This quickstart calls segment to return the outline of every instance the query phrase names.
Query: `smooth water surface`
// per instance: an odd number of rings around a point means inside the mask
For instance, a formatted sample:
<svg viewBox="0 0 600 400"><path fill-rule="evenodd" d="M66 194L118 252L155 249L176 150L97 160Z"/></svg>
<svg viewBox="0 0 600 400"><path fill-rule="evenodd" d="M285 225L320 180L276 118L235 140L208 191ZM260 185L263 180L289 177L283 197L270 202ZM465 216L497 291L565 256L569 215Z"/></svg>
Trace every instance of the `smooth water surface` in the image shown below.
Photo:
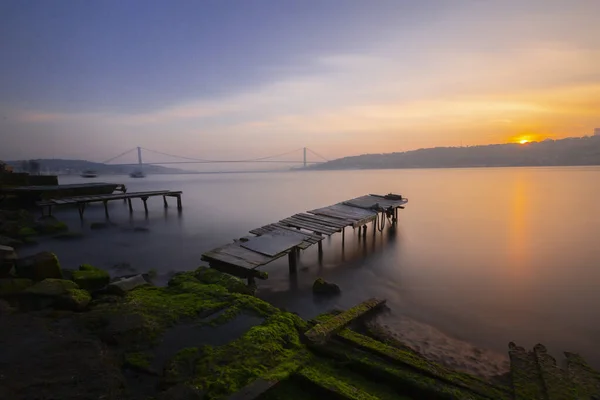
<svg viewBox="0 0 600 400"><path fill-rule="evenodd" d="M365 241L349 228L343 250L339 234L324 242L324 260L319 264L316 246L302 253L297 278L289 278L286 257L265 267L270 280L259 282L260 296L307 318L334 307L347 308L369 297L385 297L393 312L383 318L386 325L397 330L424 351L451 346L455 339L506 355L509 340L530 348L541 341L555 354L564 351L581 352L593 365L600 366L600 351L596 344L600 334L600 185L600 167L572 168L522 168L390 170L148 176L144 179L114 176L88 180L77 177L61 177L61 183L103 181L127 184L129 191L168 189L183 191L183 212L178 215L173 198L165 211L161 197L148 199L150 213L146 220L141 200L134 200L134 214L130 217L126 204L118 201L109 205L112 227L102 230L89 231L90 222L104 221L104 211L100 203L87 209L83 226L75 209L58 210L57 216L85 234L84 239L70 242L47 241L28 251L54 250L67 268L86 261L106 268L126 261L140 270L155 268L160 273L197 267L203 252L248 234L249 230L297 213L370 193L400 193L410 199L405 210L401 210L398 229L373 236L371 225ZM321 276L340 285L343 295L331 300L314 300L310 288L315 278ZM148 227L148 231L133 231L134 227ZM445 338L430 331L443 332Z"/></svg>

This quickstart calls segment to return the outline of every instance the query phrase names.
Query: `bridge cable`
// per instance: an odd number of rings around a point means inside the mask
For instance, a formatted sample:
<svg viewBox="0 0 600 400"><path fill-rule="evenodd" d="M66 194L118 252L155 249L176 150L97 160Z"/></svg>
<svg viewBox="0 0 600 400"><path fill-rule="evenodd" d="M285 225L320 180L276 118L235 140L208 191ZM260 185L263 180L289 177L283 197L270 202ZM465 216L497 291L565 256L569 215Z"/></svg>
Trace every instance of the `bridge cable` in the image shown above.
<svg viewBox="0 0 600 400"><path fill-rule="evenodd" d="M309 151L313 154L322 159L326 161L330 161L330 160L320 155L312 150L308 148L306 149Z"/></svg>
<svg viewBox="0 0 600 400"><path fill-rule="evenodd" d="M135 148L133 148L120 154L107 160L102 162L104 164L106 164L114 160L131 152L137 149Z"/></svg>
<svg viewBox="0 0 600 400"><path fill-rule="evenodd" d="M286 155L296 152L300 151L302 149L296 149L292 151L260 158L253 159L239 160L212 160L195 158L180 156L175 155L154 150L143 148L144 150L152 152L158 154L170 157L202 162L218 162L222 163L227 162L237 162L235 163L244 162L250 162L261 161Z"/></svg>

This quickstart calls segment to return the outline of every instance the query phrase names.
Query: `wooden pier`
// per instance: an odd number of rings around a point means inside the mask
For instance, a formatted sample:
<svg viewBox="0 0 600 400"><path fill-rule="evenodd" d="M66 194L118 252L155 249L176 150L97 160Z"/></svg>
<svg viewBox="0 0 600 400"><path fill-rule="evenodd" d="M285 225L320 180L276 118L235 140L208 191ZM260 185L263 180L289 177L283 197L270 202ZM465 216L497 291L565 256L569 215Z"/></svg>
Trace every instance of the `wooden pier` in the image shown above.
<svg viewBox="0 0 600 400"><path fill-rule="evenodd" d="M180 191L160 190L160 191L135 192L116 194L110 194L86 196L80 196L40 201L36 203L42 210L42 216L47 215L52 216L52 207L67 205L77 205L80 217L83 221L83 215L88 204L98 202L102 202L104 206L106 218L109 218L108 207L108 201L121 200L128 202L129 211L133 213L132 199L138 198L142 200L146 214L148 213L147 200L151 197L161 196L163 198L164 208L168 207L167 197L175 197L177 200L177 207L180 211L182 208L181 196L183 192ZM47 209L47 214L45 212Z"/></svg>
<svg viewBox="0 0 600 400"><path fill-rule="evenodd" d="M343 244L345 237L345 227L359 228L359 234L366 235L368 223L372 223L373 234L384 229L385 219L391 219L392 225L397 223L398 209L402 209L408 200L398 195L367 195L329 206L294 215L274 223L250 231L254 236L247 236L228 244L204 253L201 259L208 262L211 267L252 281L254 278L266 279L267 275L257 269L288 254L290 274L296 272L299 252L317 243L320 258L322 255L322 240L326 237L341 232Z"/></svg>

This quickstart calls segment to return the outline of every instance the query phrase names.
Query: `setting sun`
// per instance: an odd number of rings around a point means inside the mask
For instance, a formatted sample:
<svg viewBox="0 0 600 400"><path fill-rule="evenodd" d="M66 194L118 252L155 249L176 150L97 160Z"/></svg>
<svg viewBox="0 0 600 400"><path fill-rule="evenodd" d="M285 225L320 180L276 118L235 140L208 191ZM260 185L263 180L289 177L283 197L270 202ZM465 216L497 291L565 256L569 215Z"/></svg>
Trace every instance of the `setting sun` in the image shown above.
<svg viewBox="0 0 600 400"><path fill-rule="evenodd" d="M525 144L530 142L526 139L523 139L518 142L521 144Z"/></svg>

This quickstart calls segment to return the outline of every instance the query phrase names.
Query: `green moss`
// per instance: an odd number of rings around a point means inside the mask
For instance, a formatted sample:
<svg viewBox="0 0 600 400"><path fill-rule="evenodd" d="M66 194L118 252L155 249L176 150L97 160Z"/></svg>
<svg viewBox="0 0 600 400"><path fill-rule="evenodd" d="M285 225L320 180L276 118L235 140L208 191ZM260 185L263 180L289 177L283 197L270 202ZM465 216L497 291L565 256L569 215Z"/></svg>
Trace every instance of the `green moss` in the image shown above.
<svg viewBox="0 0 600 400"><path fill-rule="evenodd" d="M203 353L196 364L195 377L191 382L196 387L206 392L209 399L219 398L235 392L261 376L273 378L271 370L285 361L289 361L302 350L303 346L300 342L299 331L306 329L306 323L294 314L283 312L270 316L262 325L253 327L238 339L224 346L203 349Z"/></svg>
<svg viewBox="0 0 600 400"><path fill-rule="evenodd" d="M164 377L165 383L172 385L190 380L194 378L196 369L196 364L202 354L208 351L209 347L208 346L201 349L194 347L182 349L168 362L164 370Z"/></svg>
<svg viewBox="0 0 600 400"><path fill-rule="evenodd" d="M259 400L313 400L317 398L314 393L308 390L305 384L295 379L287 379L282 381L272 388L257 398Z"/></svg>
<svg viewBox="0 0 600 400"><path fill-rule="evenodd" d="M67 289L67 293L64 295L63 302L65 307L69 309L77 311L81 311L87 308L92 299L90 293L85 290L79 289Z"/></svg>
<svg viewBox="0 0 600 400"><path fill-rule="evenodd" d="M196 279L202 283L209 284L216 284L224 287L229 291L233 293L238 293L251 295L255 292L240 279L228 274L222 273L214 269L206 267L199 267L193 274Z"/></svg>
<svg viewBox="0 0 600 400"><path fill-rule="evenodd" d="M33 285L33 281L29 279L19 278L9 278L5 279L0 279L0 297L11 296L18 294L24 291Z"/></svg>
<svg viewBox="0 0 600 400"><path fill-rule="evenodd" d="M362 316L384 304L386 300L381 300L372 298L348 310L329 319L325 322L319 324L310 329L306 334L306 337L310 340L316 342L324 342L333 334L347 325L355 319Z"/></svg>
<svg viewBox="0 0 600 400"><path fill-rule="evenodd" d="M24 238L37 235L38 234L36 230L30 227L23 227L19 229L18 234L19 237Z"/></svg>
<svg viewBox="0 0 600 400"><path fill-rule="evenodd" d="M322 392L330 392L328 398L341 398L357 400L397 400L410 399L407 397L401 396L394 390L387 386L370 381L359 375L343 369L337 368L333 362L322 360L317 360L298 371L298 376L304 379L307 383L312 384L320 388Z"/></svg>
<svg viewBox="0 0 600 400"><path fill-rule="evenodd" d="M483 396L466 389L449 384L418 372L413 369L391 364L381 359L359 351L351 347L341 345L335 342L329 342L325 345L311 346L314 351L343 363L345 368L369 380L384 383L388 386L393 388L400 394L415 398L419 398L463 400L495 400L494 397Z"/></svg>
<svg viewBox="0 0 600 400"><path fill-rule="evenodd" d="M409 367L420 373L472 391L481 395L496 399L508 399L511 397L508 388L495 387L483 380L469 374L453 371L433 362L427 360L416 353L389 346L383 343L366 336L359 334L348 329L345 329L337 335L353 346L400 365Z"/></svg>
<svg viewBox="0 0 600 400"><path fill-rule="evenodd" d="M26 289L26 292L32 294L42 296L61 296L67 294L69 290L78 289L78 285L72 281L60 279L56 279L48 278Z"/></svg>
<svg viewBox="0 0 600 400"><path fill-rule="evenodd" d="M124 361L125 366L135 369L144 370L149 370L153 357L151 354L143 352L134 352L125 354Z"/></svg>
<svg viewBox="0 0 600 400"><path fill-rule="evenodd" d="M110 275L105 271L87 264L84 264L79 267L79 271L74 271L72 275L72 279L82 288L91 291L99 290L106 286L110 281Z"/></svg>

